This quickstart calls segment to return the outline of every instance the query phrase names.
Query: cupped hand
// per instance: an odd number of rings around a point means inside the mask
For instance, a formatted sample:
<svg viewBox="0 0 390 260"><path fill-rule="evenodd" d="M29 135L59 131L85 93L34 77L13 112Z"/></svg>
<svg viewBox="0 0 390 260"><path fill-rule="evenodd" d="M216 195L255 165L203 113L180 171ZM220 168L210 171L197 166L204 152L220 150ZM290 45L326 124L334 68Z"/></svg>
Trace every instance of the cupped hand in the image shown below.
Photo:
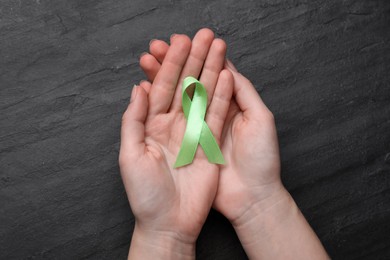
<svg viewBox="0 0 390 260"><path fill-rule="evenodd" d="M225 56L226 46L222 41L214 41L214 34L209 30L201 30L195 37L192 44L189 38L183 35L174 35L171 39L171 45L164 56L163 61L154 75L152 84L144 81L140 85L133 88L130 104L122 118L121 143L119 161L121 174L133 213L136 219L135 233L143 234L139 237L157 237L173 238L186 244L194 243L204 223L213 202L217 189L219 174L219 166L209 163L200 146L199 146L192 164L179 168L173 168L174 163L180 147L186 126L186 121L181 108L181 85L184 78L188 76L192 76L199 79L206 89L208 94L208 112L205 120L216 139L219 142L233 91L232 73L227 70L222 70ZM151 56L147 54L140 59L146 61Z"/></svg>
<svg viewBox="0 0 390 260"><path fill-rule="evenodd" d="M262 206L267 207L276 201L279 194L286 193L280 178L280 158L275 124L273 115L263 102L251 82L236 70L230 61L226 61L225 66L233 75L234 95L225 122L221 140L222 150L227 164L220 167L220 178L217 192L213 206L230 220L234 224L240 220L253 206ZM139 63L151 82L155 81L155 76L161 67L161 62L165 59L167 51L171 48L165 42L157 40L151 43L149 57Z"/></svg>
<svg viewBox="0 0 390 260"><path fill-rule="evenodd" d="M221 167L219 184L217 194L214 203L214 207L223 214L234 224L238 224L248 211L255 207L263 205L267 207L275 202L274 197L284 192L284 188L281 182L280 175L280 161L278 141L274 119L273 115L263 102L257 92L252 83L235 69L231 62L227 60L226 67L233 73L234 87L234 99L231 103L229 110L222 137L222 151L228 163Z"/></svg>
<svg viewBox="0 0 390 260"><path fill-rule="evenodd" d="M238 72L230 62L226 61L225 67L234 75L228 79L234 88L234 96L230 104L224 124L221 139L222 151L225 157L226 165L220 167L220 175L218 187L213 206L230 220L233 225L247 255L251 259L329 259L321 243L291 197L283 186L280 177L280 163L278 143L273 115L264 104L251 82ZM162 41L155 41L151 46L147 64L141 59L141 66L151 81L157 80L155 76L162 68L161 63L168 57L166 53L172 48Z"/></svg>

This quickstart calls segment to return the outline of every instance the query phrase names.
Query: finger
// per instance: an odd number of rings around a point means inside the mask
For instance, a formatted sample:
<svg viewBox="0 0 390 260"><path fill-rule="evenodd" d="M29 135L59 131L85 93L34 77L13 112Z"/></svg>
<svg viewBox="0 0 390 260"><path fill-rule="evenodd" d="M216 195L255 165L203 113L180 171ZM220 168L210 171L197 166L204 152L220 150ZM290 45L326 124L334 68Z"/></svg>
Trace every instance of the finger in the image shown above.
<svg viewBox="0 0 390 260"><path fill-rule="evenodd" d="M234 96L235 96L234 100L237 101L231 104L237 103L239 109L243 111L245 116L252 117L256 117L264 119L264 117L273 118L272 113L267 107L262 100L257 91L251 82L240 73L238 71L230 60L226 59L225 62L225 68L229 69L233 73L234 81L235 81L234 88ZM245 100L249 95L253 96L250 102L245 102Z"/></svg>
<svg viewBox="0 0 390 260"><path fill-rule="evenodd" d="M153 55L160 64L162 64L165 57L168 51L169 47L169 45L164 41L155 39L150 42L150 46L149 48L151 55Z"/></svg>
<svg viewBox="0 0 390 260"><path fill-rule="evenodd" d="M268 115L270 112L266 106L263 102L255 88L251 82L241 74L229 68L233 75L234 85L233 94L238 105L240 109L244 114L244 116L259 118L263 116Z"/></svg>
<svg viewBox="0 0 390 260"><path fill-rule="evenodd" d="M209 29L205 28L198 31L194 37L192 44L191 51L189 56L184 67L181 75L179 80L179 84L183 81L185 77L190 76L194 76L192 77L198 78L201 72L203 67L211 45L213 41L214 37L214 33ZM178 87L176 90L175 96L171 106L171 110L181 110L181 87Z"/></svg>
<svg viewBox="0 0 390 260"><path fill-rule="evenodd" d="M140 66L142 70L143 70L147 77L150 82L153 82L157 74L161 67L161 64L163 61L169 48L169 45L163 41L154 39L150 43L150 54L147 53L142 56L141 57L140 62Z"/></svg>
<svg viewBox="0 0 390 260"><path fill-rule="evenodd" d="M121 153L128 155L128 154L141 155L144 151L145 145L144 141L145 137L145 128L144 126L147 115L148 109L148 102L147 95L143 88L138 86L134 86L132 91L131 100L129 105L122 118L121 135ZM120 155L120 159L124 164L123 160Z"/></svg>
<svg viewBox="0 0 390 260"><path fill-rule="evenodd" d="M142 79L140 83L140 87L142 87L145 91L148 95L149 94L151 87L152 86L150 82L143 80Z"/></svg>
<svg viewBox="0 0 390 260"><path fill-rule="evenodd" d="M210 129L213 133L217 140L220 140L221 135L225 120L228 113L230 104L232 99L233 89L233 82L234 82L232 73L228 70L223 70L220 74L216 86L206 117L206 121Z"/></svg>
<svg viewBox="0 0 390 260"><path fill-rule="evenodd" d="M189 54L191 46L191 41L187 36L183 35L176 35L171 38L171 46L168 51L159 71L156 76L149 94L149 115L154 116L160 113L166 113L171 105L173 99L180 74Z"/></svg>
<svg viewBox="0 0 390 260"><path fill-rule="evenodd" d="M149 79L152 83L155 78L157 74L161 67L161 65L153 55L148 53L146 53L142 55L140 59L140 66L146 75L148 79L148 81Z"/></svg>
<svg viewBox="0 0 390 260"><path fill-rule="evenodd" d="M225 62L225 68L227 68L231 70L231 71L238 72L236 68L233 64L229 59L226 59Z"/></svg>
<svg viewBox="0 0 390 260"><path fill-rule="evenodd" d="M230 125L231 125L233 120L236 116L237 114L241 113L241 111L236 102L235 98L232 98L230 102L229 108L227 114L224 124L221 136L221 145L223 145L223 141L228 133Z"/></svg>
<svg viewBox="0 0 390 260"><path fill-rule="evenodd" d="M205 86L208 96L208 104L210 104L211 99L212 99L216 84L220 73L223 68L225 59L226 49L226 44L223 40L219 39L215 39L212 44L209 52L206 59L199 81Z"/></svg>

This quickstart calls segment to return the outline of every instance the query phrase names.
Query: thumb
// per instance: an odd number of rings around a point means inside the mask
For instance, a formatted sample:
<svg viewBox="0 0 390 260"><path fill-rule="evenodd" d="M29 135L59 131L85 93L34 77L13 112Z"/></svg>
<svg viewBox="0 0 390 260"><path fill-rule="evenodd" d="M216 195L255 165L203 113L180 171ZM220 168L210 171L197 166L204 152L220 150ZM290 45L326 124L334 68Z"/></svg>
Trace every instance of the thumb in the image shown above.
<svg viewBox="0 0 390 260"><path fill-rule="evenodd" d="M253 85L249 80L236 70L230 61L226 67L232 72L234 80L234 96L241 111L243 111L244 115L250 118L254 117L259 118L270 113L269 109L266 106L260 97L257 91Z"/></svg>
<svg viewBox="0 0 390 260"><path fill-rule="evenodd" d="M146 91L142 87L138 86L134 86L132 91L130 103L122 118L121 137L121 147L120 162L121 160L121 155L126 154L126 155L131 154L141 155L144 151L145 145L144 141L145 137L145 121L147 117L148 111L148 100Z"/></svg>

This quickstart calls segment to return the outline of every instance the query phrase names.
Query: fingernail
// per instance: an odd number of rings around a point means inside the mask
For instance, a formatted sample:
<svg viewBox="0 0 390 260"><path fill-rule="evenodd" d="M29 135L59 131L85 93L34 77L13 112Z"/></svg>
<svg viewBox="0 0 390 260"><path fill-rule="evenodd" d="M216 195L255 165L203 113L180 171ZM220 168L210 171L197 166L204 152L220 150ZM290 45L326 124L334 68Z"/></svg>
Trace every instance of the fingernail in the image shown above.
<svg viewBox="0 0 390 260"><path fill-rule="evenodd" d="M142 52L139 58L141 59L144 55L149 54L147 52L143 52L143 54Z"/></svg>
<svg viewBox="0 0 390 260"><path fill-rule="evenodd" d="M149 43L149 46L155 41L158 39L151 39Z"/></svg>
<svg viewBox="0 0 390 260"><path fill-rule="evenodd" d="M178 34L175 33L170 36L170 40L171 40Z"/></svg>
<svg viewBox="0 0 390 260"><path fill-rule="evenodd" d="M145 82L147 82L147 80L141 80L139 84L140 85Z"/></svg>
<svg viewBox="0 0 390 260"><path fill-rule="evenodd" d="M135 99L137 95L138 91L138 86L136 85L134 85L132 89L131 97L130 102L133 102Z"/></svg>

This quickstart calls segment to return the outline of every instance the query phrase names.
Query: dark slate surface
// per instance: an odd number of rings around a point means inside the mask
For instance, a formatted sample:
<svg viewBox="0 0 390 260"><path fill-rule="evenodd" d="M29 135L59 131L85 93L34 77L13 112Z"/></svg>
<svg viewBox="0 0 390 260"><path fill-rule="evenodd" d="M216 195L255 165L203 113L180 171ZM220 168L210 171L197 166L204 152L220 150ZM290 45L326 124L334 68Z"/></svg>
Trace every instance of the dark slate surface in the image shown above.
<svg viewBox="0 0 390 260"><path fill-rule="evenodd" d="M174 32L192 35L201 27L209 27L229 44L228 55L243 73L254 82L266 103L275 114L280 141L284 182L331 255L335 259L390 259L390 73L390 0L334 0L330 1L264 0L243 1L223 0L210 1L72 0L1 0L0 6L0 259L126 259L134 222L119 175L117 163L121 114L126 107L131 87L144 77L138 66L138 56L147 49L149 40L155 37L166 39ZM199 259L245 259L245 255L229 223L216 212L212 212L199 238L197 252Z"/></svg>

